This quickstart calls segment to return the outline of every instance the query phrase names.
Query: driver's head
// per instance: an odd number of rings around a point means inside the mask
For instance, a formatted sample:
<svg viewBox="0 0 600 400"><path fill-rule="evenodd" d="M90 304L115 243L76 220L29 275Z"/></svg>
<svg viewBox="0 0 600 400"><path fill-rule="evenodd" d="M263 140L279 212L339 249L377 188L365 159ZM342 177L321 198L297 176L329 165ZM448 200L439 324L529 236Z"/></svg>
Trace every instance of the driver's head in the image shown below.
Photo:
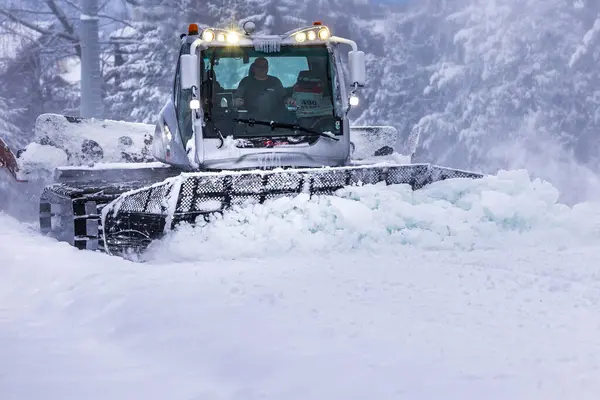
<svg viewBox="0 0 600 400"><path fill-rule="evenodd" d="M266 78L268 74L268 67L269 67L267 58L262 57L255 59L254 66L254 75L256 79L266 79Z"/></svg>

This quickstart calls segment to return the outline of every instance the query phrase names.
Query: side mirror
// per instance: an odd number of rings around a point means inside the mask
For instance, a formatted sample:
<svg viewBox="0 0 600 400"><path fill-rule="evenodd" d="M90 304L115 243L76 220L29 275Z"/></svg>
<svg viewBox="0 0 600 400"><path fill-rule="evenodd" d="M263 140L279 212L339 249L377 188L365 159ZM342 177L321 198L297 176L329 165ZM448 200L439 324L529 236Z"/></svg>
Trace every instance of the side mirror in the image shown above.
<svg viewBox="0 0 600 400"><path fill-rule="evenodd" d="M364 86L366 82L366 70L365 53L362 51L351 51L348 53L349 67L350 79L350 83L352 86L357 85L360 87Z"/></svg>
<svg viewBox="0 0 600 400"><path fill-rule="evenodd" d="M198 69L198 60L196 55L185 54L180 56L180 73L181 89L190 89L194 87L198 87L198 80L199 76Z"/></svg>

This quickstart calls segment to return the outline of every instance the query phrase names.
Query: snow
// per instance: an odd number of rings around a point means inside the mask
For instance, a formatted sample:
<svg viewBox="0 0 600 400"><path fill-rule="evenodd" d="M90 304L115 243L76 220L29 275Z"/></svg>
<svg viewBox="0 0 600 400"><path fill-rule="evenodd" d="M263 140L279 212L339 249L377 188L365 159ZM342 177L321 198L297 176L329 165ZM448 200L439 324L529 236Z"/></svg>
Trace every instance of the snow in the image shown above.
<svg viewBox="0 0 600 400"><path fill-rule="evenodd" d="M50 180L55 168L68 164L68 157L66 152L62 149L53 146L36 143L30 143L25 148L20 158L17 159L19 165L18 178L25 180Z"/></svg>
<svg viewBox="0 0 600 400"><path fill-rule="evenodd" d="M571 68L586 54L587 54L591 46L598 36L600 36L600 16L594 23L593 27L584 35L582 42L583 43L579 45L569 61L569 67Z"/></svg>
<svg viewBox="0 0 600 400"><path fill-rule="evenodd" d="M0 213L0 363L0 398L7 400L30 398L61 399L204 399L356 399L475 398L498 399L595 399L600 389L600 318L597 312L600 300L600 254L596 249L600 232L600 207L592 202L569 207L557 203L558 191L545 182L531 179L525 171L511 171L477 180L442 181L414 193L403 187L362 187L340 192L338 197L281 199L267 204L240 207L205 227L183 227L153 246L144 265L97 253L79 251L36 233L35 229Z"/></svg>
<svg viewBox="0 0 600 400"><path fill-rule="evenodd" d="M29 179L38 174L51 174L55 168L65 166L80 166L93 164L97 162L104 166L110 163L116 163L120 165L132 161L143 162L154 161L149 145L152 140L154 126L145 124L128 122L96 119L83 119L78 122L69 122L65 116L56 114L42 114L37 118L35 128L35 142L28 145L18 160L20 168L24 176ZM94 141L101 147L101 155L93 154L83 149L85 141Z"/></svg>
<svg viewBox="0 0 600 400"><path fill-rule="evenodd" d="M412 246L438 250L471 250L510 246L516 242L537 246L550 239L565 246L588 242L594 245L600 236L600 214L593 203L583 203L571 208L557 202L559 192L548 183L537 179L531 180L526 171L501 171L498 175L475 179L450 180L436 183L413 193L408 185L387 186L383 184L349 188L339 191L337 197L301 195L293 198L282 198L263 204L248 204L237 207L222 216L215 216L209 223L201 222L199 228L182 226L161 242L153 244L147 257L163 261L178 260L187 262L262 256L277 257L293 252L326 254L361 250L376 254L392 247ZM526 232L536 232L529 237Z"/></svg>
<svg viewBox="0 0 600 400"><path fill-rule="evenodd" d="M398 144L399 136L397 130L392 126L350 126L350 139L354 146L354 151L352 154L352 158L357 159L362 159L372 157L376 151L387 145L388 146L397 151L399 147Z"/></svg>
<svg viewBox="0 0 600 400"><path fill-rule="evenodd" d="M136 169L145 168L149 169L164 168L170 168L170 165L160 162L133 163L122 163L117 162L113 163L93 163L89 165L75 166L65 166L60 168L67 171L72 170L96 170L127 169Z"/></svg>
<svg viewBox="0 0 600 400"><path fill-rule="evenodd" d="M67 82L74 85L79 85L81 80L81 63L79 57L69 57L59 61L61 71L60 76Z"/></svg>
<svg viewBox="0 0 600 400"><path fill-rule="evenodd" d="M56 147L47 145L43 145L36 143L29 143L24 150L20 159L20 162L30 165L56 165L54 166L66 165L68 157L65 151Z"/></svg>

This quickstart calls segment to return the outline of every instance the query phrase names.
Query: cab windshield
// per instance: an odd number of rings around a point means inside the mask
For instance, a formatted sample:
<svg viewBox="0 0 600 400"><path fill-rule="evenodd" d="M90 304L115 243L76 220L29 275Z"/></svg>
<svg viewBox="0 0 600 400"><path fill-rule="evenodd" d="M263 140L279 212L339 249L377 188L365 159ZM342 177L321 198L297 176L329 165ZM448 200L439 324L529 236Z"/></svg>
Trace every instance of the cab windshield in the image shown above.
<svg viewBox="0 0 600 400"><path fill-rule="evenodd" d="M282 46L279 52L271 53L258 52L254 48L232 47L220 47L203 50L201 58L202 82L201 94L205 121L204 136L210 138L228 136L241 137L308 136L311 131L313 139L317 133L341 135L341 119L337 118L334 109L335 70L332 65L328 49L323 46L304 47L292 46Z"/></svg>

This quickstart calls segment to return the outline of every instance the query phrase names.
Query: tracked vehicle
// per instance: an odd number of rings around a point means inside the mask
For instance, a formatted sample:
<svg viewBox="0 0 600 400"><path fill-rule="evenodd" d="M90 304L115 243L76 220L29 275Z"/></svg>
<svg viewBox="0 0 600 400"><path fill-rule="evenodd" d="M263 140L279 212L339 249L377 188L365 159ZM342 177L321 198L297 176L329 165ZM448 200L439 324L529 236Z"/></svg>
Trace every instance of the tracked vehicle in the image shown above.
<svg viewBox="0 0 600 400"><path fill-rule="evenodd" d="M69 165L57 167L40 197L40 227L43 232L82 249L101 250L114 255L142 252L151 243L182 222L193 222L245 202L262 202L282 196L292 196L300 193L331 194L348 185L369 184L409 184L414 190L436 181L453 178L480 178L480 174L426 164L413 164L396 156L397 134L391 127L350 127L348 111L358 104L358 92L366 83L365 55L354 41L332 35L329 27L319 23L279 35L259 35L253 22L247 22L241 31L212 28L200 29L193 23L182 37L171 98L158 114L156 126L147 128L153 132L115 132L108 122L43 116L49 124L45 145L66 146L52 142L54 125L77 126L82 133L77 138L78 146L86 135L86 126L100 125L108 132L97 139L81 143L81 154L68 154ZM346 75L342 59L344 48L349 49ZM119 146L120 151L105 151ZM134 151L122 148L128 144Z"/></svg>

